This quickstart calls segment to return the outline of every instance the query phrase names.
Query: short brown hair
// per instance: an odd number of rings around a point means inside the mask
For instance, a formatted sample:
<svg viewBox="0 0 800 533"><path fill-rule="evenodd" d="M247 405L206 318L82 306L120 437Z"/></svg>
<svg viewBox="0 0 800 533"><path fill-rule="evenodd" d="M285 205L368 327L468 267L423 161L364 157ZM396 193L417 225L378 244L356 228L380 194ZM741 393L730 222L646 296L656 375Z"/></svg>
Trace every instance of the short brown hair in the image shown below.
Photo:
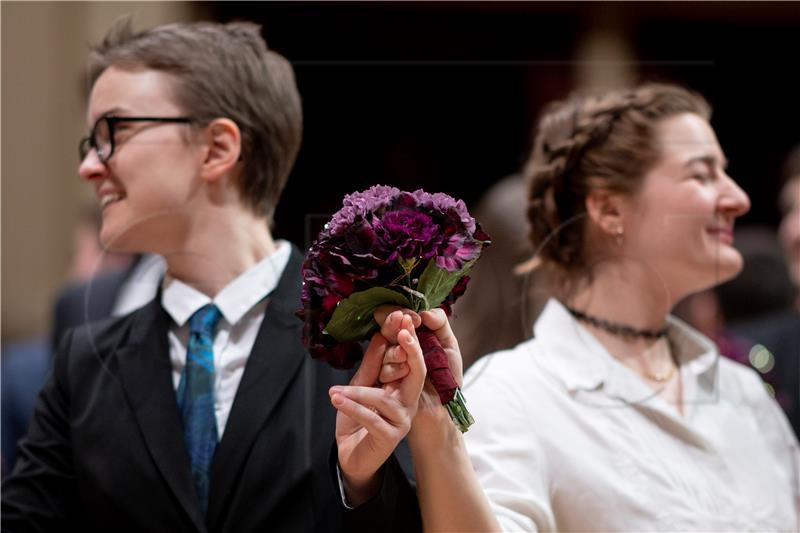
<svg viewBox="0 0 800 533"><path fill-rule="evenodd" d="M247 206L271 221L274 210L299 150L302 134L302 109L292 67L284 57L268 49L257 24L243 22L223 24L206 22L168 24L137 33L132 30L131 17L124 17L114 25L100 44L91 48L89 64L89 77L91 86L108 67L133 68L143 67L168 73L176 78L175 97L184 112L203 123L223 117L233 120L241 130L243 167L238 188Z"/></svg>
<svg viewBox="0 0 800 533"><path fill-rule="evenodd" d="M585 244L586 222L586 197L591 190L602 189L616 193L631 194L638 190L644 175L657 161L660 155L655 128L665 118L687 112L709 119L711 111L706 101L699 95L677 86L665 84L647 84L628 90L619 90L589 95L574 95L563 101L554 102L546 108L539 121L532 154L525 168L525 174L530 183L528 217L531 227L530 238L539 259L568 277L587 273L588 266Z"/></svg>

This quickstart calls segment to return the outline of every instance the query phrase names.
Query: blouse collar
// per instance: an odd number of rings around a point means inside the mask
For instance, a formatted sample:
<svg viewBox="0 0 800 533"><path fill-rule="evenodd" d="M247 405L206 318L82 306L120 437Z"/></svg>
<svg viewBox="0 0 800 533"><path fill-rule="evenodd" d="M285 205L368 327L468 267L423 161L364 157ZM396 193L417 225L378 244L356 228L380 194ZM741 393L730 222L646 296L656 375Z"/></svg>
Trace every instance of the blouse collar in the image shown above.
<svg viewBox="0 0 800 533"><path fill-rule="evenodd" d="M534 335L537 342L543 349L535 351L536 360L571 391L603 389L608 395L630 402L639 402L653 396L653 390L631 370L615 359L601 343L579 322L569 312L557 299L550 299L535 324ZM677 358L686 391L698 395L713 394L719 352L712 341L677 318L669 315L667 336ZM689 380L697 383L686 384Z"/></svg>

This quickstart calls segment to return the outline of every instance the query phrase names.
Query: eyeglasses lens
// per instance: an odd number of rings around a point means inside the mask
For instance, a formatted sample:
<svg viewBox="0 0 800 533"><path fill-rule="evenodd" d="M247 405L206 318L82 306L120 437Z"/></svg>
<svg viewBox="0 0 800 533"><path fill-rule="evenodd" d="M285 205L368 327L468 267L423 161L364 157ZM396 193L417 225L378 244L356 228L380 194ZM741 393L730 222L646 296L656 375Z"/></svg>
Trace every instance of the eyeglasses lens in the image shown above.
<svg viewBox="0 0 800 533"><path fill-rule="evenodd" d="M108 120L104 116L96 123L93 133L95 146L97 150L98 158L103 162L107 161L111 154L111 134Z"/></svg>
<svg viewBox="0 0 800 533"><path fill-rule="evenodd" d="M81 140L79 147L80 161L84 160L92 148L96 148L98 158L103 162L107 161L111 154L112 149L111 142L111 137L110 124L106 117L104 117L98 120L89 136Z"/></svg>

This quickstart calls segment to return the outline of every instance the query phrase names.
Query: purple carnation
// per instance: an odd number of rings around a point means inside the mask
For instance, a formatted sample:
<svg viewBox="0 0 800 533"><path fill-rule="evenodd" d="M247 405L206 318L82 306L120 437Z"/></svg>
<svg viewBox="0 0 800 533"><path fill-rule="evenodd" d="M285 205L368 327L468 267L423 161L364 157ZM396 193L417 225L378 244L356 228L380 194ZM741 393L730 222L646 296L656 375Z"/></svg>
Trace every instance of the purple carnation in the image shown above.
<svg viewBox="0 0 800 533"><path fill-rule="evenodd" d="M386 212L381 220L376 222L382 245L386 248L397 251L401 259L419 259L427 260L435 255L443 237L439 225L435 223L431 216L421 211L410 209Z"/></svg>
<svg viewBox="0 0 800 533"><path fill-rule="evenodd" d="M390 186L376 185L362 192L356 192L345 196L343 202L343 206L332 218L327 228L331 234L337 235L346 230L359 216L363 217L365 214L381 210L389 206L397 196L401 194L401 190Z"/></svg>
<svg viewBox="0 0 800 533"><path fill-rule="evenodd" d="M420 189L413 193L417 199L420 206L429 209L438 211L444 213L448 213L452 212L460 221L466 231L470 233L474 233L476 229L476 223L473 217L469 213L466 206L462 200L456 200L447 194L441 193L430 194Z"/></svg>
<svg viewBox="0 0 800 533"><path fill-rule="evenodd" d="M352 342L338 342L324 331L340 302L355 293L374 287L385 287L405 295L413 293L422 273L432 260L437 266L450 272L460 272L470 262L476 259L490 240L469 214L463 202L441 193L429 194L421 190L410 193L388 186L374 186L364 191L347 195L340 210L334 215L311 247L303 265L302 309L296 314L305 321L303 339L312 356L327 361L337 368L350 368L362 355L360 344ZM468 278L463 276L441 305L449 311L451 304L465 291Z"/></svg>

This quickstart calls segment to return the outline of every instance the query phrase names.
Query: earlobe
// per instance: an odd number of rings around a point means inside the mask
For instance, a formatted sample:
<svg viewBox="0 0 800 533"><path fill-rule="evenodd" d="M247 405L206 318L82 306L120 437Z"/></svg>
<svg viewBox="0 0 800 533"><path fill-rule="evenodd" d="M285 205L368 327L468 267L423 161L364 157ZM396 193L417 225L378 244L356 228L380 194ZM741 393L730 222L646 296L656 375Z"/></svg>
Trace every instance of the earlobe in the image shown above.
<svg viewBox="0 0 800 533"><path fill-rule="evenodd" d="M203 162L203 177L211 182L227 174L232 170L240 159L241 147L241 136L239 128L232 120L225 118L221 118L211 121L205 128L207 146L205 152L205 158Z"/></svg>

